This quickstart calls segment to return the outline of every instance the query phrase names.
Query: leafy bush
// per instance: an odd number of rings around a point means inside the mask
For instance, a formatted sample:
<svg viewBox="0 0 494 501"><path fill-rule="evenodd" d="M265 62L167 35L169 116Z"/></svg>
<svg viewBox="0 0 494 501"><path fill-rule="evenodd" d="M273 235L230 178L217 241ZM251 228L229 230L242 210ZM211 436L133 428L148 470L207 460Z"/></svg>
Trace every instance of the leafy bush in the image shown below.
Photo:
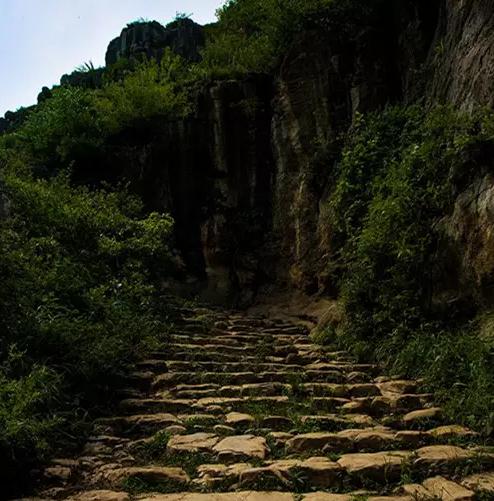
<svg viewBox="0 0 494 501"><path fill-rule="evenodd" d="M103 148L108 137L129 126L134 122L159 116L173 118L184 116L190 109L188 96L185 87L186 78L189 70L182 59L168 51L164 55L160 63L153 61L130 64L126 61L112 69L113 80L106 76L101 89L80 88L68 85L53 90L52 96L35 108L18 131L7 138L3 138L3 142L15 147L17 151L29 156L35 163L68 166L78 158L86 159L91 151L98 151Z"/></svg>
<svg viewBox="0 0 494 501"><path fill-rule="evenodd" d="M380 4L379 0L366 1L352 0L284 0L230 0L217 11L218 24L209 30L208 42L203 54L204 61L198 66L205 74L220 77L228 74L232 75L250 72L266 72L275 67L294 39L296 35L306 29L318 27L343 39L354 36L356 32L355 28L364 20L368 24L369 13L373 11L374 6Z"/></svg>
<svg viewBox="0 0 494 501"><path fill-rule="evenodd" d="M4 141L14 142L18 150L25 151L33 158L41 162L45 162L56 159L62 162L69 162L79 151L101 147L102 141L102 130L100 121L94 108L94 92L85 89L73 87L65 87L54 90L52 97L39 105L27 118L20 130Z"/></svg>
<svg viewBox="0 0 494 501"><path fill-rule="evenodd" d="M160 62L150 61L140 63L120 81L109 82L102 90L95 95L95 106L98 116L101 117L103 129L106 134L114 133L135 121L158 116L173 118L184 116L190 111L189 100L184 88L189 70L184 60L168 51L166 51Z"/></svg>
<svg viewBox="0 0 494 501"><path fill-rule="evenodd" d="M494 117L493 113L461 114L443 107L427 114L421 107L389 108L382 113L357 118L335 175L335 187L330 207L339 250L332 261L340 264L331 271L339 278L347 315L340 341L360 355L374 354L378 359L394 365L396 370L417 375L426 375L436 389L449 388L456 382L461 383L465 412L470 414L467 420L485 424L485 407L472 405L467 409L469 395L494 387L494 374L487 361L489 349L453 311L441 316L433 307L432 296L436 265L437 234L432 230L438 219L451 211L459 186L468 181L475 166L471 153L494 141L493 129ZM464 354L464 348L475 345L475 337L478 345L465 359L459 361L459 353ZM487 397L484 402L494 413L494 402Z"/></svg>
<svg viewBox="0 0 494 501"><path fill-rule="evenodd" d="M32 460L43 455L60 437L60 418L70 412L68 425L73 426L77 409L94 408L117 378L125 373L129 364L141 354L163 343L167 332L166 305L159 304L156 286L158 273L163 277L173 269L169 244L173 221L168 216L156 214L144 215L140 201L124 191L91 190L71 186L67 172L51 179L36 179L16 161L4 166L4 180L11 206L12 217L0 222L0 332L0 448L10 460L9 467L26 466L26 458Z"/></svg>
<svg viewBox="0 0 494 501"><path fill-rule="evenodd" d="M50 407L55 403L60 391L60 378L56 373L46 367L35 365L25 374L19 376L17 368L11 366L23 361L23 354L15 354L10 356L0 369L0 466L2 470L0 477L2 477L4 488L9 490L5 482L11 475L15 475L18 469L33 465L34 461L43 458L51 448L46 439L53 435L57 427L61 424L60 419L54 416Z"/></svg>

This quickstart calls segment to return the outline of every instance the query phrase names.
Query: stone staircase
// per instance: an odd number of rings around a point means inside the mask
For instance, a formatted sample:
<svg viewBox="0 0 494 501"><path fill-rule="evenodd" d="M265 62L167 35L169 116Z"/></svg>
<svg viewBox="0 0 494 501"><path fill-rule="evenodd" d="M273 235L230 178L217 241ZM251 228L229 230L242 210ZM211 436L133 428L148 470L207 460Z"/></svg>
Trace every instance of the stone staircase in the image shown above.
<svg viewBox="0 0 494 501"><path fill-rule="evenodd" d="M354 363L347 353L317 346L312 343L305 328L288 322L206 310L181 308L181 316L167 346L140 363L122 393L119 416L96 420L93 435L78 458L55 460L44 472L44 488L37 499L83 501L221 501L345 501L494 500L494 452L472 431L444 421L440 408L434 406L431 395L422 392L418 382L380 376L376 365Z"/></svg>

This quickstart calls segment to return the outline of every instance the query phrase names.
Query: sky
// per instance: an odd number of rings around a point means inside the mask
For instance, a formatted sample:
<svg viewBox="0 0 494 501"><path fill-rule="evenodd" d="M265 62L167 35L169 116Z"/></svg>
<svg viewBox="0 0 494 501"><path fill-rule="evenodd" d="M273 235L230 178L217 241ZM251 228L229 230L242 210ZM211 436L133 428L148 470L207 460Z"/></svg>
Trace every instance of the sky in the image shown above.
<svg viewBox="0 0 494 501"><path fill-rule="evenodd" d="M7 111L34 104L42 87L58 84L61 76L72 71L83 63L91 61L97 66L103 66L107 44L119 34L127 23L142 18L160 21L163 25L174 19L178 12L190 14L196 22L203 24L214 21L216 9L224 4L224 0L0 0L0 118Z"/></svg>

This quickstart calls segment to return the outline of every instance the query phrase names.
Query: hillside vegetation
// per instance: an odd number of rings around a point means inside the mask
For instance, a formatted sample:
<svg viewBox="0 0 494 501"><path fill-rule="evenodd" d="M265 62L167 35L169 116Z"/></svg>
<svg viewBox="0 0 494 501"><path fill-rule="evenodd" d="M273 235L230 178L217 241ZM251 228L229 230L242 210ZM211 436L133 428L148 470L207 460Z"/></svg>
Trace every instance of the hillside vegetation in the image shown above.
<svg viewBox="0 0 494 501"><path fill-rule="evenodd" d="M212 79L235 78L250 72L276 72L292 42L302 30L321 28L343 39L354 36L381 3L346 0L231 0L218 11L218 23L208 27L208 40L201 63L188 63L168 51L161 61L121 61L105 70L101 85L89 87L58 86L16 129L0 137L0 187L7 211L0 223L0 470L8 475L22 472L84 433L86 415L105 405L114 380L125 375L131 362L164 341L171 322L166 303L160 296L160 282L176 270L171 216L144 211L144 203L125 186L105 185L79 186L72 181L73 167L84 168L92 152L105 151L111 138L138 123L161 118L179 120L194 114L195 91ZM493 341L489 331L490 311L474 301L470 310L437 308L432 296L439 235L434 229L440 217L451 211L460 186L464 186L476 174L478 153L494 145L494 114L488 110L466 115L445 107L427 111L421 106L400 106L367 115L357 115L349 132L314 159L314 164L331 172L333 191L327 211L334 234L334 253L325 262L344 310L344 321L316 333L321 343L338 343L363 360L376 359L396 373L425 378L427 387L438 395L451 415L489 436L494 428L494 384ZM86 73L98 71L88 66Z"/></svg>

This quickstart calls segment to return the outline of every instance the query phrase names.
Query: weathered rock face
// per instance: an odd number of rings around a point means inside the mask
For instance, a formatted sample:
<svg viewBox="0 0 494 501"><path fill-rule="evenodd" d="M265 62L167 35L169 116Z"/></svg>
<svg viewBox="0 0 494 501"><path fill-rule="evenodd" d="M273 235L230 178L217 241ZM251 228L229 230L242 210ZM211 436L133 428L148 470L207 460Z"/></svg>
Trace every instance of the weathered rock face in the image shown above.
<svg viewBox="0 0 494 501"><path fill-rule="evenodd" d="M9 129L9 123L5 118L1 117L0 118L0 134L4 133L5 132Z"/></svg>
<svg viewBox="0 0 494 501"><path fill-rule="evenodd" d="M318 144L331 144L351 124L354 113L378 110L388 103L448 103L465 110L494 104L494 37L494 10L490 1L420 1L390 2L386 9L388 20L369 27L352 40L339 41L329 33L305 33L294 44L285 59L277 79L273 124L273 150L275 155L274 208L274 236L280 247L277 278L308 292L331 291L333 286L326 278L325 268L331 254L332 234L325 211L331 194L331 166L326 163L322 171L316 156ZM489 196L493 183L491 177L477 179L459 199L448 230L455 242L457 287L466 283L484 289L483 283L491 281L492 244L489 240L493 221L489 220L491 208ZM480 211L468 202L481 186Z"/></svg>
<svg viewBox="0 0 494 501"><path fill-rule="evenodd" d="M444 102L451 103L462 109L469 110L478 105L494 106L494 41L492 35L494 27L494 7L491 0L464 0L453 2L442 0L438 24L433 43L430 49L428 59L428 66L433 68L433 77L428 86L427 97L430 102Z"/></svg>
<svg viewBox="0 0 494 501"><path fill-rule="evenodd" d="M204 28L189 19L179 19L165 27L156 21L150 22L140 22L134 23L124 28L121 34L109 44L106 55L106 66L112 65L121 58L154 58L159 60L162 56L165 49L169 48L175 53L190 61L198 61L200 57L200 50L205 44Z"/></svg>
<svg viewBox="0 0 494 501"><path fill-rule="evenodd" d="M185 120L172 121L154 120L140 124L112 139L106 148L105 157L85 159L75 169L76 180L82 182L100 181L104 177L108 181L128 180L133 190L141 195L149 210L168 211L174 216L176 242L189 272L202 282L202 290L208 300L247 305L251 301L264 273L263 245L271 224L271 201L273 166L270 139L271 113L270 104L273 93L272 78L261 75L253 75L241 81L225 81L208 84L198 95L195 115Z"/></svg>
<svg viewBox="0 0 494 501"><path fill-rule="evenodd" d="M102 171L109 179L128 179L150 209L170 211L176 221L176 242L189 271L201 280L207 298L240 305L251 303L261 283L276 283L310 292L334 292L325 269L332 252L332 236L327 209L332 190L330 154L322 164L317 158L323 144L338 146L338 137L347 131L356 112L377 111L389 103L449 103L468 110L478 105L494 106L494 11L491 0L403 0L383 0L380 12L350 38L323 30L303 32L294 42L274 76L251 76L238 81L211 82L199 92L195 115L182 121L152 121L138 125L113 139L104 157L86 162L81 178L101 179ZM461 187L454 214L443 223L445 252L453 256L451 268L441 271L443 277L454 277L436 295L452 296L468 282L468 289L481 288L483 298L488 294L494 263L491 238L494 178L485 171L470 187ZM190 61L198 61L204 41L204 29L186 18L165 27L156 22L132 24L109 45L106 64L110 65L120 58L160 58L167 46Z"/></svg>
<svg viewBox="0 0 494 501"><path fill-rule="evenodd" d="M479 176L460 193L456 200L453 213L443 218L438 227L441 239L440 254L437 260L440 266L435 293L435 300L438 305L448 305L454 304L461 309L475 305L493 306L494 302L494 236L493 232L494 224L494 177L485 166L480 171Z"/></svg>
<svg viewBox="0 0 494 501"><path fill-rule="evenodd" d="M330 165L319 166L316 157L321 145L330 143L351 124L353 114L357 111L363 112L378 109L388 102L396 99L396 86L395 69L386 46L390 42L382 34L371 30L349 43L342 43L334 39L330 33L307 32L295 43L285 59L278 78L272 130L276 167L276 175L274 188L275 212L274 227L276 236L280 244L280 270L286 270L284 279L309 293L328 288L324 276L324 257L331 251L331 232L323 209L330 193L329 181L331 174Z"/></svg>

